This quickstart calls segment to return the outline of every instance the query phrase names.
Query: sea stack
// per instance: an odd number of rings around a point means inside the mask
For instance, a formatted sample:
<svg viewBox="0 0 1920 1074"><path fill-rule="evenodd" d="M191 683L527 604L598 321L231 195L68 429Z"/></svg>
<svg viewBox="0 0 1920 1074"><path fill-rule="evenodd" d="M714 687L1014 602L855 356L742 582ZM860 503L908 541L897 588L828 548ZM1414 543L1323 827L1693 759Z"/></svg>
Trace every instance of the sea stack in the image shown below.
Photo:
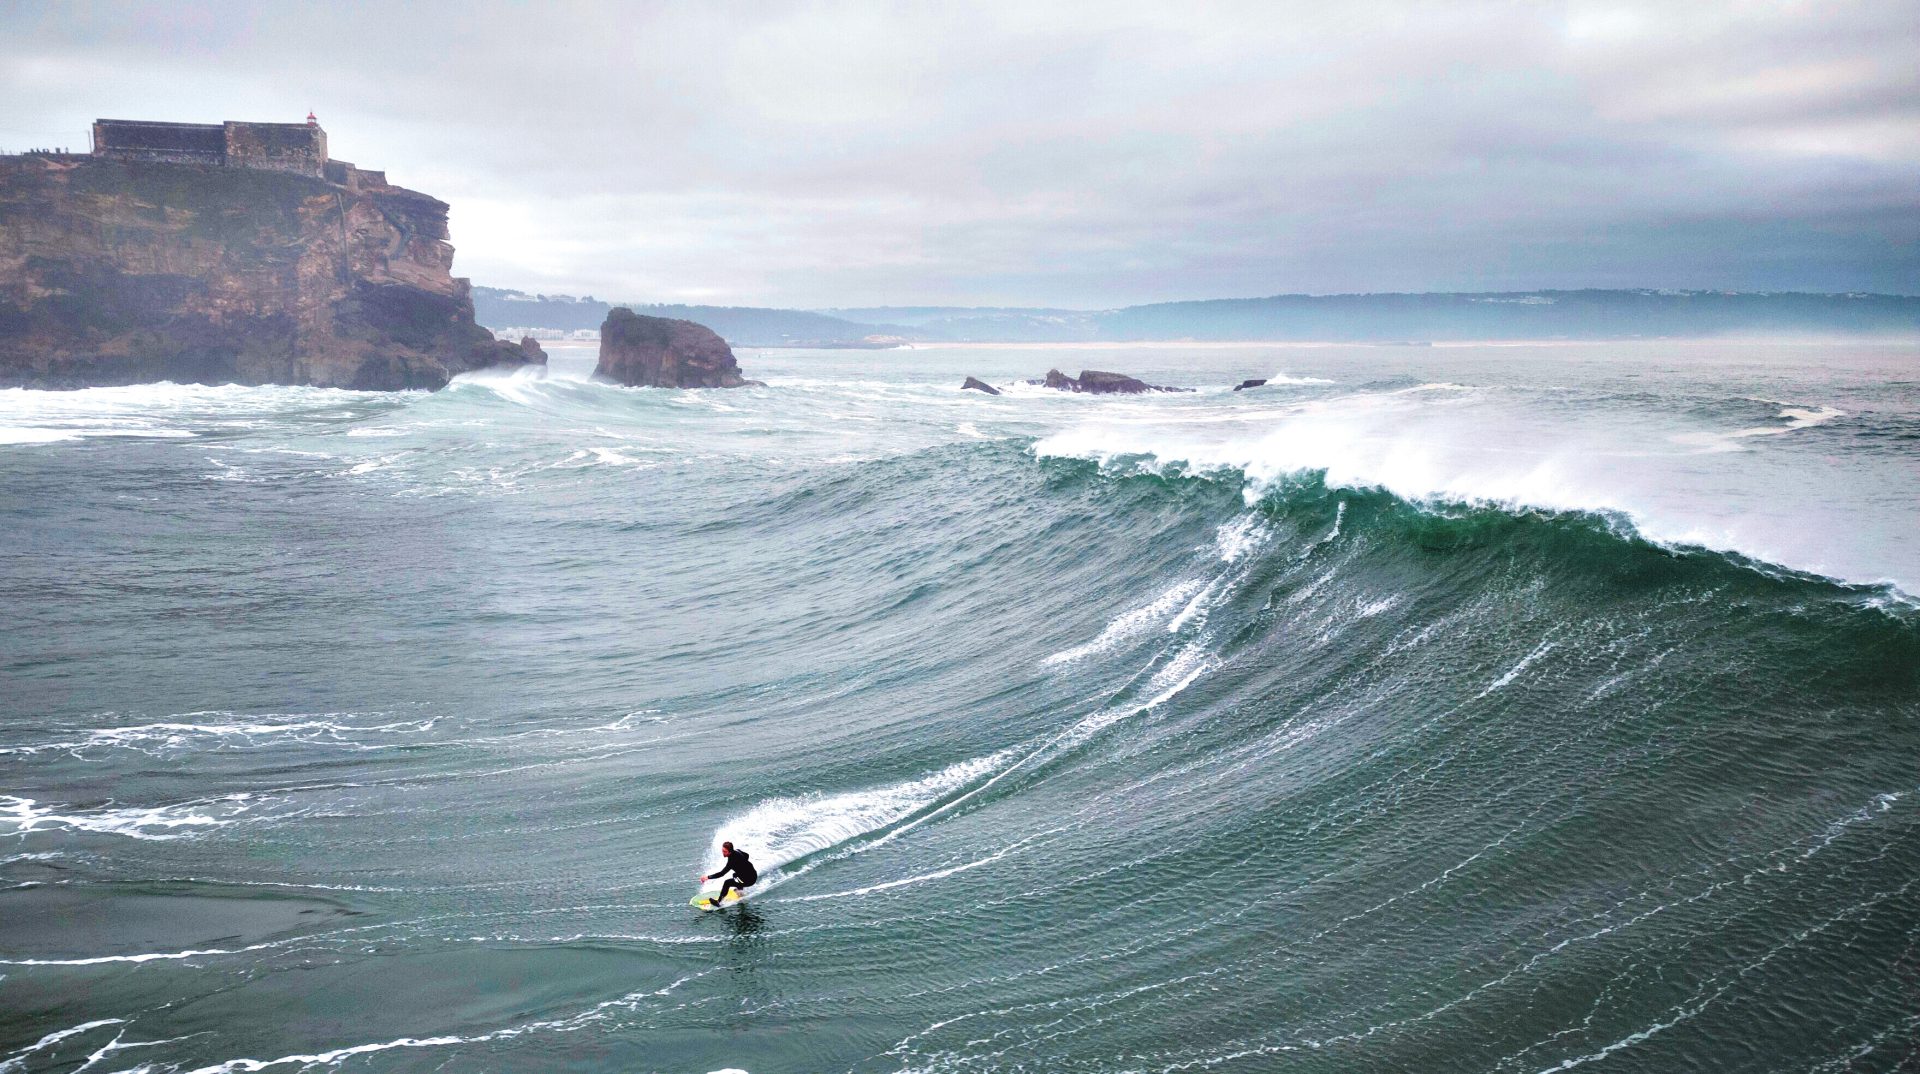
<svg viewBox="0 0 1920 1074"><path fill-rule="evenodd" d="M452 277L447 204L327 155L325 131L316 122L187 124L100 120L94 126L94 151L0 156L0 387L68 388L153 382L281 384L380 390L438 388L461 371L542 361L539 351L499 341L475 322L468 280Z"/></svg>
<svg viewBox="0 0 1920 1074"><path fill-rule="evenodd" d="M596 377L629 387L726 388L759 385L743 377L736 359L727 343L709 328L691 321L638 315L624 306L611 309L601 328Z"/></svg>
<svg viewBox="0 0 1920 1074"><path fill-rule="evenodd" d="M536 339L529 335L523 335L518 345L519 349L526 364L535 364L545 367L548 363L548 357L544 349Z"/></svg>

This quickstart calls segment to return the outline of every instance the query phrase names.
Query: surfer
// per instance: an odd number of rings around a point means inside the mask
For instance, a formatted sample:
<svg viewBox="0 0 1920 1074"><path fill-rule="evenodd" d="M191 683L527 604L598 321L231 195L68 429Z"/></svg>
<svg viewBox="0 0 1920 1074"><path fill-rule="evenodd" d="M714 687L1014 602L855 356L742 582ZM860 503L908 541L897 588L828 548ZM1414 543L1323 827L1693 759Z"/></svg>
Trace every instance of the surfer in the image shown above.
<svg viewBox="0 0 1920 1074"><path fill-rule="evenodd" d="M705 882L731 874L723 883L721 889L708 902L717 909L732 888L743 890L757 882L757 872L746 853L736 849L729 840L721 844L726 861L721 869L712 874L700 877Z"/></svg>

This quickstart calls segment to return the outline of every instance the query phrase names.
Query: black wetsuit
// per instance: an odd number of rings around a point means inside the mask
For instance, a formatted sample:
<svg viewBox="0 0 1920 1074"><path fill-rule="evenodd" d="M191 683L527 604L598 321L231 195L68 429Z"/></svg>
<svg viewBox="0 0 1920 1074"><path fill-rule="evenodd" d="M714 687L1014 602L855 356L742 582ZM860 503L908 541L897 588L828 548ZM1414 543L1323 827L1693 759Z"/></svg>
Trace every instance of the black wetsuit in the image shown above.
<svg viewBox="0 0 1920 1074"><path fill-rule="evenodd" d="M731 873L713 899L716 904L724 901L731 888L743 889L757 882L757 871L744 851L736 848L728 854L724 868L704 878L710 881Z"/></svg>

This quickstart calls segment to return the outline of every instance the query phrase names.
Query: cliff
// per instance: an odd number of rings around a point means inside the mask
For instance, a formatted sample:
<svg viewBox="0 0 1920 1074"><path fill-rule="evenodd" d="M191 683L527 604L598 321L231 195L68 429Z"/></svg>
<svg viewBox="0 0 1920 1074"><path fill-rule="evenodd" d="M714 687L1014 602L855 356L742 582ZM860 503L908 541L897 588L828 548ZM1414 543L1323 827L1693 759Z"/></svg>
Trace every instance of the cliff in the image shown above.
<svg viewBox="0 0 1920 1074"><path fill-rule="evenodd" d="M690 321L637 315L622 306L611 309L601 327L599 356L595 376L627 386L690 388L731 388L758 384L745 379L728 344L711 329Z"/></svg>
<svg viewBox="0 0 1920 1074"><path fill-rule="evenodd" d="M537 350L495 341L474 319L468 282L452 277L446 203L387 183L381 174L330 161L324 178L248 168L66 156L0 156L0 386L67 388L157 381L305 385L383 390L442 387L454 373L545 359Z"/></svg>

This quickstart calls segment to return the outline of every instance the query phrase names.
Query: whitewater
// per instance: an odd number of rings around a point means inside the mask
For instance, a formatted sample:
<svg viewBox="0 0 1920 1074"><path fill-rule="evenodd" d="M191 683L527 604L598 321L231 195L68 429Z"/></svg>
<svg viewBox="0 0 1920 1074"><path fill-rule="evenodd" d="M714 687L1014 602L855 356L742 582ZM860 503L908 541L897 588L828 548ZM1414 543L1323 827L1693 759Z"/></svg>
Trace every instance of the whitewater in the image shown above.
<svg viewBox="0 0 1920 1074"><path fill-rule="evenodd" d="M926 347L883 352L741 351L760 388L683 393L593 384L590 348L556 345L551 371L468 375L437 394L172 384L0 396L0 987L0 1072L647 1071L1899 1071L1920 1055L1920 345L1649 341L1485 346ZM751 853L764 879L739 909L700 915L685 904L726 838ZM1118 370L1195 393L1088 398L1025 384L1053 366ZM972 374L1006 394L959 391Z"/></svg>

